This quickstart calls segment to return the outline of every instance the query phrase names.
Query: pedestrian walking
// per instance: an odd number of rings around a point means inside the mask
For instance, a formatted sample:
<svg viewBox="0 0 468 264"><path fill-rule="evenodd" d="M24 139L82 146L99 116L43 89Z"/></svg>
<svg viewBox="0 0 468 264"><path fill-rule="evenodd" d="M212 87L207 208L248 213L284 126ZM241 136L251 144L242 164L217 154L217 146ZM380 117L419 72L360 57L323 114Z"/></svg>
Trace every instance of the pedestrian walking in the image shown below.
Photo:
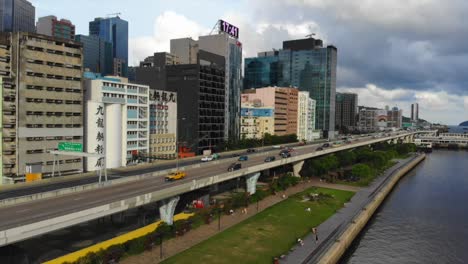
<svg viewBox="0 0 468 264"><path fill-rule="evenodd" d="M312 228L312 232L315 236L315 242L317 245L318 241L318 235L317 228Z"/></svg>

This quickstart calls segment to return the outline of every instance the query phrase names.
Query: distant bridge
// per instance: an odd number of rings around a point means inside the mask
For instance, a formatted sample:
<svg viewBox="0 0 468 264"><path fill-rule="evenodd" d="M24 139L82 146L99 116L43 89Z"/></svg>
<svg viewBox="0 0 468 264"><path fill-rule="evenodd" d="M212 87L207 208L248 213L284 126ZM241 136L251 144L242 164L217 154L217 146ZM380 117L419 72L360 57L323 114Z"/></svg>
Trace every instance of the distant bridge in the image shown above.
<svg viewBox="0 0 468 264"><path fill-rule="evenodd" d="M433 134L434 133L427 133L425 134L420 134L415 138L414 143L417 145L428 145L442 147L450 147L451 145L460 147L464 148L468 148L468 134L454 133L442 133L437 135L437 133Z"/></svg>

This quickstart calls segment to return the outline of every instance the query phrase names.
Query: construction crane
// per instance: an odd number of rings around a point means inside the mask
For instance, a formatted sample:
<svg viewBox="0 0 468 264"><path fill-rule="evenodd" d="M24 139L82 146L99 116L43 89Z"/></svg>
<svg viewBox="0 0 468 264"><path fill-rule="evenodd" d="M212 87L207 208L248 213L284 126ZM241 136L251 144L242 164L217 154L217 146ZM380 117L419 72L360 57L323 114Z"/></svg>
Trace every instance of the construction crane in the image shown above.
<svg viewBox="0 0 468 264"><path fill-rule="evenodd" d="M122 14L119 12L115 13L107 14L107 17L115 16L119 17L118 16Z"/></svg>

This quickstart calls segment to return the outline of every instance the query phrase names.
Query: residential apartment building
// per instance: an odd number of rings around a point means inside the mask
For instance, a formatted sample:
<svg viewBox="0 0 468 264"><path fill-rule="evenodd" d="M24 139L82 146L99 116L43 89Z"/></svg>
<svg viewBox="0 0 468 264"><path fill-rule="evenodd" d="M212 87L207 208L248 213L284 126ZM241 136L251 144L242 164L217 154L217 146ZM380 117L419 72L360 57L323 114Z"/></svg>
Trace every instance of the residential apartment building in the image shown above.
<svg viewBox="0 0 468 264"><path fill-rule="evenodd" d="M316 105L315 100L311 99L309 93L310 92L302 91L298 93L298 97L297 128L297 133L298 140L310 142L314 139L315 121L315 109Z"/></svg>
<svg viewBox="0 0 468 264"><path fill-rule="evenodd" d="M2 79L3 139L2 145L3 155L3 182L15 182L23 180L27 169L33 166L39 169L43 177L48 177L52 171L54 157L48 151L57 150L59 142L68 142L83 143L83 116L82 61L83 55L81 45L76 42L30 33L0 33L0 75ZM78 157L58 155L58 159L62 174L74 173L82 171L82 160Z"/></svg>
<svg viewBox="0 0 468 264"><path fill-rule="evenodd" d="M297 133L298 107L298 89L294 88L272 87L264 87L264 88L244 90L243 94L241 96L241 104L249 103L265 107L270 107L274 108L274 135L288 135Z"/></svg>
<svg viewBox="0 0 468 264"><path fill-rule="evenodd" d="M84 148L86 152L92 153L105 154L105 164L106 168L115 168L125 166L135 161L135 156L140 156L147 157L149 153L150 129L149 123L150 115L149 86L128 83L127 78L122 78L115 76L100 77L96 76L85 80L85 87L86 91L85 100L85 132L86 138ZM85 167L85 171L94 171L104 166L104 161L100 158L93 157L91 158L86 158Z"/></svg>
<svg viewBox="0 0 468 264"><path fill-rule="evenodd" d="M75 40L75 26L70 20L62 19L58 20L56 16L51 15L51 16L40 17L36 25L36 32L39 34L43 34L48 36L70 40Z"/></svg>
<svg viewBox="0 0 468 264"><path fill-rule="evenodd" d="M150 90L150 141L149 156L154 159L163 159L176 158L177 148L176 149L177 123L177 92L170 92L159 90Z"/></svg>
<svg viewBox="0 0 468 264"><path fill-rule="evenodd" d="M336 109L335 113L336 115L335 122L337 130L341 131L354 129L356 126L358 110L358 95L351 93L336 93Z"/></svg>
<svg viewBox="0 0 468 264"><path fill-rule="evenodd" d="M27 32L34 33L36 29L35 26L35 8L29 1L25 0L0 0L0 32Z"/></svg>
<svg viewBox="0 0 468 264"><path fill-rule="evenodd" d="M103 76L112 75L114 71L113 58L112 43L106 41L97 36L76 35L75 37L76 41L81 43L83 47L83 52L84 56L83 63L84 68L90 71L95 73L99 73Z"/></svg>
<svg viewBox="0 0 468 264"><path fill-rule="evenodd" d="M89 22L89 36L97 36L104 40L112 44L113 68L114 69L113 74L119 76L127 77L128 57L128 22L122 19L118 16L114 17L102 18L95 18L94 21Z"/></svg>
<svg viewBox="0 0 468 264"><path fill-rule="evenodd" d="M224 57L225 61L225 90L226 88L225 99L226 108L225 111L225 133L224 131L225 140L230 139L234 140L239 139L240 121L240 96L242 88L242 44L236 39L221 31L219 34L215 34L199 37L198 42L190 38L175 39L171 40L171 54L178 56L181 64L193 63L197 58L197 54L200 49Z"/></svg>
<svg viewBox="0 0 468 264"><path fill-rule="evenodd" d="M275 112L273 107L265 107L252 103L245 103L241 105L241 139L260 139L264 138L265 134L274 135Z"/></svg>
<svg viewBox="0 0 468 264"><path fill-rule="evenodd" d="M302 91L309 91L312 99L316 100L316 129L323 130L325 137L333 137L335 128L335 104L336 82L337 56L337 51L336 47L332 46L323 47L323 42L318 39L308 38L298 40L284 41L282 50L262 53L256 58L245 58L245 70L244 89L264 87L276 85L286 87L292 86L297 87Z"/></svg>
<svg viewBox="0 0 468 264"><path fill-rule="evenodd" d="M396 107L389 110L380 109L372 108L366 108L362 107L359 111L358 126L359 131L382 131L387 130L393 128L401 128L403 124L402 121L402 111Z"/></svg>

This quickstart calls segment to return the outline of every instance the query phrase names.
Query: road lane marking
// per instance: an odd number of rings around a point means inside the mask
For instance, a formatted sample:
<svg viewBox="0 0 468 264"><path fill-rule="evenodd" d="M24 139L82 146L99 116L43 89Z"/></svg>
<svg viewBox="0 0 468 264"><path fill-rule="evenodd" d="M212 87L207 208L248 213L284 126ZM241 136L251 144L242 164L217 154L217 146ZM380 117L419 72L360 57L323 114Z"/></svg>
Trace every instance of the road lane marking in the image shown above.
<svg viewBox="0 0 468 264"><path fill-rule="evenodd" d="M16 213L20 213L32 210L29 208L25 209L16 211Z"/></svg>

